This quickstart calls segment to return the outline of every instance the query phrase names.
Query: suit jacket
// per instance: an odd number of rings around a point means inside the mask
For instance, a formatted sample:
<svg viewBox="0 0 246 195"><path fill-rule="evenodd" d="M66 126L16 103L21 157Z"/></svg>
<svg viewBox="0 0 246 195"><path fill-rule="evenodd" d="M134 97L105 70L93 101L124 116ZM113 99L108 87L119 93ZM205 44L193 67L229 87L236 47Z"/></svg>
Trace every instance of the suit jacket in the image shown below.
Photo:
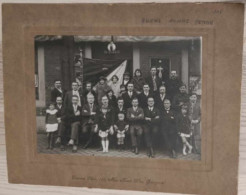
<svg viewBox="0 0 246 195"><path fill-rule="evenodd" d="M161 111L161 129L169 134L177 134L176 121L176 115L174 110L172 109L168 110L170 111L165 110L165 109L164 107Z"/></svg>
<svg viewBox="0 0 246 195"><path fill-rule="evenodd" d="M137 95L137 94L134 90L131 97L129 96L128 91L122 95L122 97L124 101L125 108L129 108L132 107L132 99L138 96Z"/></svg>
<svg viewBox="0 0 246 195"><path fill-rule="evenodd" d="M115 95L113 95L111 99L108 97L109 102L109 106L113 107L114 109L117 105L117 100Z"/></svg>
<svg viewBox="0 0 246 195"><path fill-rule="evenodd" d="M62 105L60 109L56 104L56 109L58 110L57 114L57 118L62 118L62 115L63 117L65 113L64 112L64 106Z"/></svg>
<svg viewBox="0 0 246 195"><path fill-rule="evenodd" d="M64 99L64 95L63 91L61 92L56 88L55 88L51 90L51 102L56 102L56 98L58 97L62 97L62 99Z"/></svg>
<svg viewBox="0 0 246 195"><path fill-rule="evenodd" d="M83 125L88 123L93 124L94 124L96 116L97 115L91 115L91 112L89 103L85 104L82 108L82 121ZM94 103L92 108L92 112L95 112L97 114L99 110L98 106Z"/></svg>
<svg viewBox="0 0 246 195"><path fill-rule="evenodd" d="M154 86L152 76L150 76L146 78L146 82L148 83L150 88L153 93L154 89ZM162 81L158 76L158 74L155 78L156 83L157 87L157 92L162 83Z"/></svg>
<svg viewBox="0 0 246 195"><path fill-rule="evenodd" d="M183 104L187 104L189 101L189 95L186 93L179 93L175 95L172 102L172 106L176 111L180 111L181 107L179 104L182 102Z"/></svg>
<svg viewBox="0 0 246 195"><path fill-rule="evenodd" d="M180 79L176 78L177 79L168 79L165 84L167 92L171 97L172 98L177 94L179 93L179 88L183 83Z"/></svg>
<svg viewBox="0 0 246 195"><path fill-rule="evenodd" d="M64 105L65 110L66 108L67 107L73 106L72 105L72 100L73 92L72 91L68 91L65 96L63 105ZM80 103L82 106L82 101L81 103L82 99L82 96L80 95L79 99L80 97Z"/></svg>
<svg viewBox="0 0 246 195"><path fill-rule="evenodd" d="M127 119L130 123L131 124L141 124L143 122L144 118L144 112L142 108L138 107L136 111L134 111L132 107L130 108L128 108L127 111ZM130 116L133 115L134 115L134 117Z"/></svg>
<svg viewBox="0 0 246 195"><path fill-rule="evenodd" d="M72 105L71 105L65 108L65 115L63 119L64 121L68 123L79 122L81 121L81 108L80 106L77 106L77 111L79 111L80 113L80 115L76 116L75 113L74 109Z"/></svg>
<svg viewBox="0 0 246 195"><path fill-rule="evenodd" d="M143 109L147 107L148 107L147 101L148 99L148 97L153 97L153 95L150 91L147 97L144 93L143 91L142 94L141 92L138 96L140 108L141 106Z"/></svg>
<svg viewBox="0 0 246 195"><path fill-rule="evenodd" d="M155 107L158 108L163 108L164 104L164 100L166 99L170 99L168 100L172 101L169 95L165 94L165 95L164 99L161 99L160 94L160 93L156 93L154 97L155 101Z"/></svg>
<svg viewBox="0 0 246 195"><path fill-rule="evenodd" d="M160 113L159 109L158 109L154 107L152 111L151 111L148 107L144 109L144 116L152 119L151 120L151 121L144 120L146 121L144 122L148 125L158 125L160 121ZM159 116L159 117L158 119L154 118L156 117Z"/></svg>

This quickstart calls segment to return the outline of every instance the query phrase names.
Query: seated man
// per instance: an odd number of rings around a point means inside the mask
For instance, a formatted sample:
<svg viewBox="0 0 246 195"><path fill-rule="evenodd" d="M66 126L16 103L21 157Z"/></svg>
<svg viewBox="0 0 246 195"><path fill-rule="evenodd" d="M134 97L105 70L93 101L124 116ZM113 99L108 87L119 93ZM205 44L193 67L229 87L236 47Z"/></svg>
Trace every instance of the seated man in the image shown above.
<svg viewBox="0 0 246 195"><path fill-rule="evenodd" d="M141 124L143 121L144 117L144 113L142 108L138 107L138 100L137 98L133 98L132 101L132 107L127 109L127 118L130 124L130 131L132 146L133 150L132 150L135 154L139 154L139 147L140 141L143 131Z"/></svg>
<svg viewBox="0 0 246 195"><path fill-rule="evenodd" d="M161 133L165 142L165 144L172 158L176 158L176 145L177 137L176 120L176 116L174 111L171 107L171 103L169 99L165 99L164 102L164 107L161 111Z"/></svg>
<svg viewBox="0 0 246 195"><path fill-rule="evenodd" d="M89 132L89 135L88 140L83 148L85 149L91 144L93 137L93 136L95 132L95 124L94 122L95 118L95 114L96 115L98 111L98 107L99 106L95 105L95 98L93 94L89 93L87 95L87 102L82 108L82 133L85 134Z"/></svg>
<svg viewBox="0 0 246 195"><path fill-rule="evenodd" d="M155 139L156 141L158 130L159 130L160 114L159 110L158 109L154 107L154 99L153 97L149 97L147 101L148 107L144 109L145 122L144 129L145 138L146 144L148 148L148 153L146 154L150 157L154 158L153 143Z"/></svg>
<svg viewBox="0 0 246 195"><path fill-rule="evenodd" d="M79 139L77 138L79 137L78 135L80 126L81 116L81 107L78 105L79 99L77 95L73 95L72 98L72 104L66 107L65 110L65 114L62 118L62 125L61 123L63 129L62 131L65 135L65 128L68 126L72 127L71 128L70 141L69 139L68 145L72 145L73 147L72 151L75 152L77 152L77 147Z"/></svg>

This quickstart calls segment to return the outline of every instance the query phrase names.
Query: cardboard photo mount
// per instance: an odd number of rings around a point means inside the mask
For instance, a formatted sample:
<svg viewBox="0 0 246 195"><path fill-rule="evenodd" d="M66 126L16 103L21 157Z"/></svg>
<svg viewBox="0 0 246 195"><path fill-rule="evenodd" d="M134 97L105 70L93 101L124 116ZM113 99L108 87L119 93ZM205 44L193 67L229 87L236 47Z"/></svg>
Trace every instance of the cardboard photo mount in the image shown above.
<svg viewBox="0 0 246 195"><path fill-rule="evenodd" d="M143 3L139 4L3 4L3 57L5 120L7 152L8 174L10 183L53 185L133 190L197 194L218 194L231 195L237 193L237 178L239 151L240 103L242 60L244 4L234 3L176 3L170 4ZM202 153L201 161L162 159L150 159L63 155L42 154L37 152L37 144L34 64L35 60L34 45L34 39L35 35L108 35L177 36L200 36L202 41Z"/></svg>

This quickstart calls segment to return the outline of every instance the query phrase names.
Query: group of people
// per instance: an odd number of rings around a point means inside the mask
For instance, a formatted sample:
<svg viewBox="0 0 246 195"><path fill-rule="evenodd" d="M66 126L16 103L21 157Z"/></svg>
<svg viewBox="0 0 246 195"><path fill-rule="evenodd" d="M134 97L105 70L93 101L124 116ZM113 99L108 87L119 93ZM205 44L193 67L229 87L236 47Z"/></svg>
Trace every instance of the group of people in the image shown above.
<svg viewBox="0 0 246 195"><path fill-rule="evenodd" d="M48 149L52 149L55 144L60 144L61 150L65 150L65 148L71 144L73 152L77 152L79 144L85 149L93 145L101 143L99 149L106 153L109 152L109 148L117 148L120 150L131 149L134 154L139 154L139 149L146 148L148 157L154 158L158 140L163 144L163 151L168 151L169 155L174 158L179 150L179 141L181 146L180 151L185 155L192 152L200 153L201 148L200 143L201 139L200 126L201 117L200 104L196 94L188 94L186 87L180 80L177 75L176 71L171 71L170 78L162 78L158 72L156 67L151 67L150 76L146 78L143 78L140 68L135 71L133 78L130 78L130 74L126 72L123 76L123 82L119 85L117 75L112 76L111 81L109 86L106 77L100 77L98 82L94 88L91 82L87 82L84 89L76 82L72 82L72 90L65 93L62 88L60 79L55 81L54 88L51 92L51 102L46 112L46 130L48 134Z"/></svg>

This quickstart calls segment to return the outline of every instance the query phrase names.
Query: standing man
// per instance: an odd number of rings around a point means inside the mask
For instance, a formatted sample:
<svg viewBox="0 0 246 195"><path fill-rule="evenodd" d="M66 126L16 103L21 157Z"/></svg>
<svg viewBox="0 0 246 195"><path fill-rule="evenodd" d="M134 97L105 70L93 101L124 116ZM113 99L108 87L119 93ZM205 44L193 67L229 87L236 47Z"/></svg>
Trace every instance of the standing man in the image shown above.
<svg viewBox="0 0 246 195"><path fill-rule="evenodd" d="M79 105L79 99L77 95L72 95L72 104L71 104L66 107L65 108L65 112L64 121L66 125L62 125L64 126L61 128L66 128L66 126L70 126L71 128L70 141L69 139L68 145L70 145L74 148L72 148L72 152L77 152L77 148L79 141L79 132L81 117L81 108ZM65 130L62 131L65 132Z"/></svg>
<svg viewBox="0 0 246 195"><path fill-rule="evenodd" d="M148 107L148 103L147 102L149 97L152 97L152 93L150 91L149 83L148 85L147 83L143 85L143 91L138 95L139 103L140 107L144 109Z"/></svg>
<svg viewBox="0 0 246 195"><path fill-rule="evenodd" d="M92 94L93 95L95 100L97 100L96 92L92 89L92 83L90 82L86 82L85 87L85 89L83 91L83 104L89 103L87 101L87 96L88 94ZM96 105L97 104L99 103L95 101Z"/></svg>
<svg viewBox="0 0 246 195"><path fill-rule="evenodd" d="M164 106L162 110L161 111L161 132L166 146L169 152L171 158L176 158L176 149L177 135L176 121L176 117L175 113L173 109L171 109L171 103L169 99L165 99L164 102Z"/></svg>
<svg viewBox="0 0 246 195"><path fill-rule="evenodd" d="M186 86L187 85L183 84L179 87L179 93L174 96L172 104L174 109L175 109L176 112L180 112L181 108L183 105L188 103L189 101L189 94L188 96Z"/></svg>
<svg viewBox="0 0 246 195"><path fill-rule="evenodd" d="M172 100L176 94L177 95L179 93L179 89L182 84L183 84L181 80L178 77L177 72L173 70L172 72L171 70L170 77L166 82L167 92L169 94L170 98L170 100Z"/></svg>
<svg viewBox="0 0 246 195"><path fill-rule="evenodd" d="M65 109L68 108L70 108L72 105L72 98L73 96L77 96L78 100L78 106L81 106L81 102L82 98L80 95L79 91L77 90L79 90L79 86L77 82L72 82L72 90L67 92L64 99L64 105Z"/></svg>
<svg viewBox="0 0 246 195"><path fill-rule="evenodd" d="M65 149L65 136L63 130L64 130L66 129L62 127L63 123L62 125L63 121L62 120L65 113L64 112L64 107L62 103L63 103L62 101L62 97L57 97L56 102L56 109L58 110L57 114L58 126L58 137L56 141L56 144L61 144L60 147L60 148L63 152Z"/></svg>
<svg viewBox="0 0 246 195"><path fill-rule="evenodd" d="M164 100L167 99L171 98L167 95L166 91L166 87L163 85L162 84L159 88L159 92L155 94L154 98L155 100L155 106L158 108L162 108L164 104Z"/></svg>
<svg viewBox="0 0 246 195"><path fill-rule="evenodd" d="M155 108L154 105L154 98L152 97L148 97L147 102L148 106L144 109L144 113L145 119L144 132L146 144L148 148L148 152L147 155L152 158L154 158L153 144L157 137L158 132L159 128L160 118L160 114L159 109Z"/></svg>
<svg viewBox="0 0 246 195"><path fill-rule="evenodd" d="M124 104L124 102L123 97L122 99L121 97L117 99L117 107L115 109L115 114L117 117L119 112L124 113L125 117L126 115L126 110Z"/></svg>
<svg viewBox="0 0 246 195"><path fill-rule="evenodd" d="M83 148L85 149L88 148L91 143L93 139L93 136L95 132L95 117L98 112L98 108L96 104L95 103L95 98L93 94L92 93L88 93L87 96L87 102L82 108L82 133L85 134L89 133L88 140L86 143Z"/></svg>
<svg viewBox="0 0 246 195"><path fill-rule="evenodd" d="M61 81L62 80L55 80L54 85L54 87L51 91L51 102L56 102L57 98L57 97L61 97L63 98L64 93L62 88Z"/></svg>
<svg viewBox="0 0 246 195"><path fill-rule="evenodd" d="M191 121L191 124L192 140L191 140L194 152L200 154L201 152L201 130L200 126L201 118L201 109L199 103L198 101L197 103L197 96L196 94L192 94L189 99L190 100L188 106L188 111L189 117Z"/></svg>
<svg viewBox="0 0 246 195"><path fill-rule="evenodd" d="M162 83L162 82L160 78L157 74L157 68L154 66L152 66L150 70L150 75L147 79L146 77L146 82L148 83L151 90L154 94L158 91L159 87Z"/></svg>
<svg viewBox="0 0 246 195"><path fill-rule="evenodd" d="M127 89L126 93L123 94L122 97L124 100L125 108L127 109L131 107L132 106L132 102L133 98L136 98L137 97L137 93L134 91L134 87L133 82L132 84L131 82L127 84Z"/></svg>
<svg viewBox="0 0 246 195"><path fill-rule="evenodd" d="M127 72L126 71L123 75L123 78L122 85L124 85L126 88L127 86L130 81L130 74Z"/></svg>
<svg viewBox="0 0 246 195"><path fill-rule="evenodd" d="M144 113L142 108L138 107L138 105L139 103L137 98L133 98L132 101L132 107L127 109L127 118L130 124L130 131L132 146L132 153L133 151L136 155L139 154L139 147L141 138L143 131L142 127L142 123L144 119Z"/></svg>

